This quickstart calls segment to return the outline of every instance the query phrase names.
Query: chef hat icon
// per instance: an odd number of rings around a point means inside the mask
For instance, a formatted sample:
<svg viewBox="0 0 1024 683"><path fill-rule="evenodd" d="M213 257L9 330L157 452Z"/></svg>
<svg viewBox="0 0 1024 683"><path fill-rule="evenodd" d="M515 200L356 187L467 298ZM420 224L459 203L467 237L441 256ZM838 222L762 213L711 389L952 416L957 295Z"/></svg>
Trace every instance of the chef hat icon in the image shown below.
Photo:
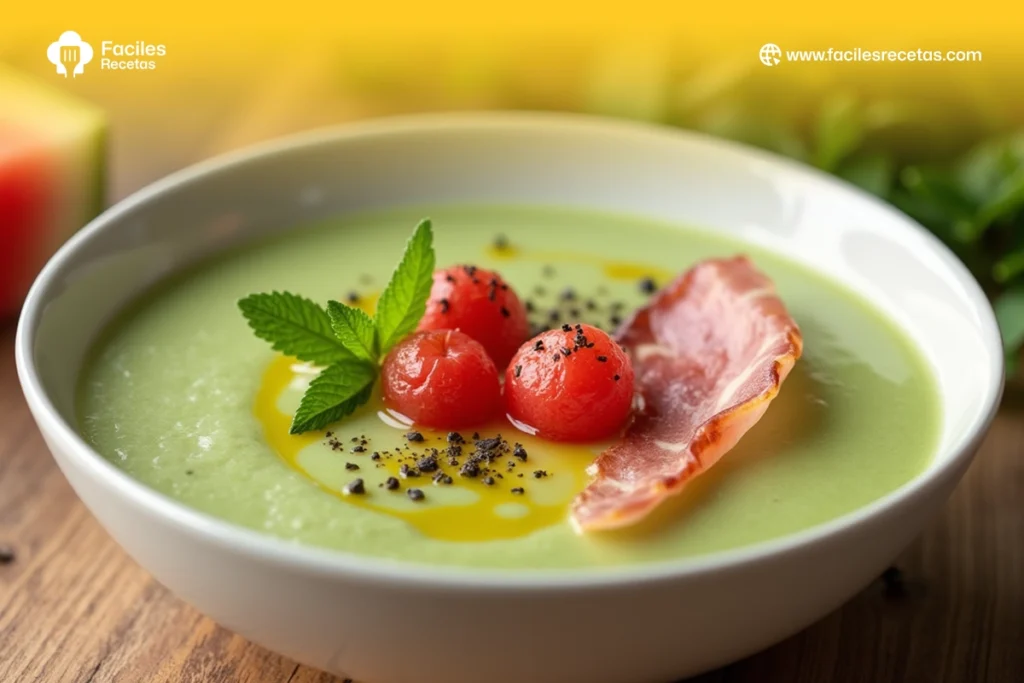
<svg viewBox="0 0 1024 683"><path fill-rule="evenodd" d="M57 41L50 44L47 50L47 57L49 62L55 65L57 73L68 77L68 67L72 66L72 75L76 76L84 72L84 66L93 59L94 52L92 46L87 42L83 41L78 33L73 31L67 31L62 33ZM72 51L64 51L64 48L76 48L78 52Z"/></svg>

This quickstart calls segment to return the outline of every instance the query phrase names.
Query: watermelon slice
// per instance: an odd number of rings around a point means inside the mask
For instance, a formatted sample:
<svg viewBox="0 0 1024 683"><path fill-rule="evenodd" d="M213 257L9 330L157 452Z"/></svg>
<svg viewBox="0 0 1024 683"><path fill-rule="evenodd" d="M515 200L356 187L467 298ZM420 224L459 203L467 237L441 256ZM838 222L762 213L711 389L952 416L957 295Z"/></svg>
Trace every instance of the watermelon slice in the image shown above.
<svg viewBox="0 0 1024 683"><path fill-rule="evenodd" d="M103 204L105 159L106 119L99 109L0 65L0 231L0 319L17 312L34 278L46 261L65 240L100 212Z"/></svg>

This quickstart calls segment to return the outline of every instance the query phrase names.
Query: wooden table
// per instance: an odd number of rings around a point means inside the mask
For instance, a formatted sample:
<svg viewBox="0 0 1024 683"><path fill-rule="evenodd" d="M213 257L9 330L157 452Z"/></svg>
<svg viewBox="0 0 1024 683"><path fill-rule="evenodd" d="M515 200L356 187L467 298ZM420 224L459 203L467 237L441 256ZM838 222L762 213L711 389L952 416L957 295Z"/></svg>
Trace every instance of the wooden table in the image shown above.
<svg viewBox="0 0 1024 683"><path fill-rule="evenodd" d="M0 564L0 682L13 683L34 681L220 683L340 683L340 679L300 666L226 631L174 597L124 554L78 501L51 458L29 414L16 379L13 357L14 328L0 326L0 545L11 549L15 558ZM835 613L783 643L729 667L692 679L700 683L781 681L787 683L967 683L1024 681L1024 400L1009 396L974 464L941 516L897 561L901 576L876 581Z"/></svg>

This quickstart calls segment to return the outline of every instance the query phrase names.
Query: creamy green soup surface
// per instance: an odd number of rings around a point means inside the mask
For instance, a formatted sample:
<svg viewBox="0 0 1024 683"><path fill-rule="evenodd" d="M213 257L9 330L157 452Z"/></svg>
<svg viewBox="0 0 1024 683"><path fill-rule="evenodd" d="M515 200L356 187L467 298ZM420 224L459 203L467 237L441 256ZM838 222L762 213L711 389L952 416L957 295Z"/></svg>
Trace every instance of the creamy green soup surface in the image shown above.
<svg viewBox="0 0 1024 683"><path fill-rule="evenodd" d="M867 303L825 277L773 254L712 233L621 215L549 207L439 206L344 217L295 230L219 258L158 287L123 314L100 339L83 374L79 399L81 432L105 458L150 487L197 510L283 539L370 556L428 564L500 568L586 568L689 557L771 539L816 525L863 506L906 483L926 467L939 437L940 409L936 386L923 358L901 331ZM772 279L804 335L804 353L762 420L716 465L646 523L628 531L576 535L558 506L530 533L503 532L491 540L461 540L460 534L425 534L410 518L447 505L443 523L456 532L459 524L487 525L468 505L476 494L467 486L438 487L425 478L418 484L429 496L425 506L383 493L378 481L389 472L368 461L368 453L404 444L405 429L385 422L371 406L296 447L293 461L272 445L287 437L270 438L256 407L271 367L283 360L251 332L236 305L238 299L256 291L289 290L323 303L355 292L368 301L383 288L415 223L425 215L433 218L438 265L471 263L500 271L543 321L551 308L608 326L646 298L638 282L643 273L680 273L700 259L746 253ZM554 476L536 481L528 473L517 481L540 504L566 500L580 484L558 451L533 445L530 466L548 468ZM295 407L303 387L299 378L272 395L271 408L285 414ZM370 496L354 501L339 492L355 475L345 464L357 464ZM531 513L510 497L492 512L503 519ZM351 438L367 440L367 451L352 453ZM493 249L496 235L507 237L507 249ZM517 437L507 424L500 432L511 442Z"/></svg>

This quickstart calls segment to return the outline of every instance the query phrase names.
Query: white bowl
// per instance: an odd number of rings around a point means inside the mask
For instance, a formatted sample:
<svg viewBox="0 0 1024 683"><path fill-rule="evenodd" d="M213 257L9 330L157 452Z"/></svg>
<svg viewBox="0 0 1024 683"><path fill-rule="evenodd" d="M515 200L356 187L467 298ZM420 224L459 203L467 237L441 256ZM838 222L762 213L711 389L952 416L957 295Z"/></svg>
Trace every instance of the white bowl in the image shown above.
<svg viewBox="0 0 1024 683"><path fill-rule="evenodd" d="M938 511L967 467L1000 399L1003 369L998 330L986 298L964 267L929 233L882 203L821 173L753 150L680 132L571 116L503 114L417 117L355 125L304 135L197 165L158 182L108 210L64 246L45 268L29 294L19 326L16 351L19 376L32 412L61 469L85 504L128 553L167 587L229 629L303 663L370 683L635 683L668 681L727 663L778 641L826 614L873 579ZM563 204L620 211L721 230L788 255L860 291L902 325L923 351L939 382L943 419L940 447L929 468L905 486L862 509L797 534L726 552L655 564L589 571L475 571L394 563L292 544L198 513L134 480L100 457L77 435L73 398L84 352L106 322L140 290L197 260L253 238L341 212L399 205L464 202Z"/></svg>

